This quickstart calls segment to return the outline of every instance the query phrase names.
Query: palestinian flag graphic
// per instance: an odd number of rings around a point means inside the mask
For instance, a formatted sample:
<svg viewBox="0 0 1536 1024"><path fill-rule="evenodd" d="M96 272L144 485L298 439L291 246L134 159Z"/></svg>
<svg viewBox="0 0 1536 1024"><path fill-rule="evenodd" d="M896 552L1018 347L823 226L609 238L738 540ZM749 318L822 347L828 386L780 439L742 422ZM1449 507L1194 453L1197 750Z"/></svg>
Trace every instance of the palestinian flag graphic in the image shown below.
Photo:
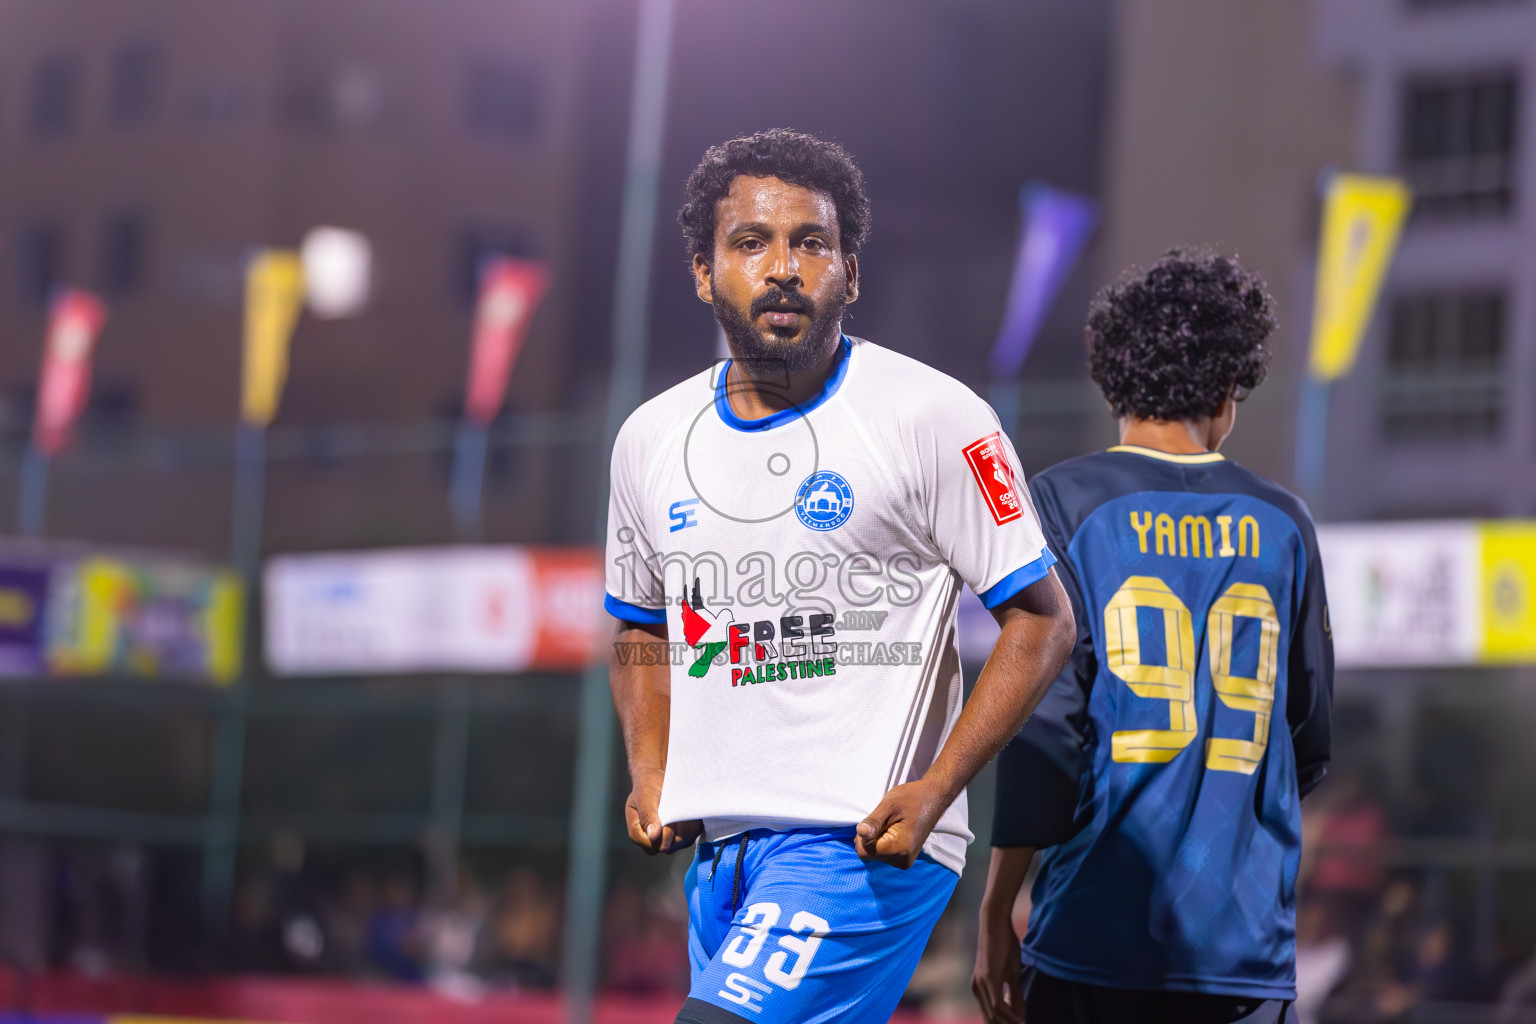
<svg viewBox="0 0 1536 1024"><path fill-rule="evenodd" d="M688 671L690 676L700 679L704 676L713 660L727 648L732 614L728 608L712 614L704 607L700 596L699 581L696 577L693 587L692 605L686 596L681 602L681 610L684 638L688 645L699 652L699 656Z"/></svg>

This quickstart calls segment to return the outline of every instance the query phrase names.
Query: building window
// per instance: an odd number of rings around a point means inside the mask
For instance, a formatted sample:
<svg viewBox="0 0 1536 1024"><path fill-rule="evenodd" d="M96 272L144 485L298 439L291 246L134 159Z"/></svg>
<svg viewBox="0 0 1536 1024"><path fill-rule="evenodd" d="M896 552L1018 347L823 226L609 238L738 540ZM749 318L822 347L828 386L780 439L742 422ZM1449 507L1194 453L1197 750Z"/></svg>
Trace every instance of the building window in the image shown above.
<svg viewBox="0 0 1536 1024"><path fill-rule="evenodd" d="M534 138L540 128L542 93L541 83L534 69L525 64L503 59L482 58L471 62L466 73L463 98L466 127L470 134L484 139L524 143Z"/></svg>
<svg viewBox="0 0 1536 1024"><path fill-rule="evenodd" d="M237 82L207 80L194 82L187 86L181 103L187 122L198 130L210 130L227 128L248 122L254 116L256 105L254 96L248 87Z"/></svg>
<svg viewBox="0 0 1536 1024"><path fill-rule="evenodd" d="M122 46L114 56L111 68L108 101L108 116L112 124L123 129L141 128L151 122L160 112L163 94L163 57L158 47L143 42Z"/></svg>
<svg viewBox="0 0 1536 1024"><path fill-rule="evenodd" d="M390 111L384 77L374 69L352 64L325 72L302 75L284 93L282 109L287 121L295 127L323 134L346 133L360 134L377 130L385 125Z"/></svg>
<svg viewBox="0 0 1536 1024"><path fill-rule="evenodd" d="M97 246L96 281L100 291L108 297L123 297L139 289L145 283L148 233L145 217L136 213L117 213L105 217L100 224Z"/></svg>
<svg viewBox="0 0 1536 1024"><path fill-rule="evenodd" d="M1397 442L1457 442L1497 440L1503 425L1503 393L1501 367L1505 346L1506 306L1504 294L1496 289L1454 292L1430 292L1400 295L1392 304L1385 371L1382 382L1382 423L1385 439Z"/></svg>
<svg viewBox="0 0 1536 1024"><path fill-rule="evenodd" d="M28 120L32 136L40 141L65 135L74 128L77 119L79 99L79 68L75 58L62 54L56 54L46 58L35 67L30 85L28 109Z"/></svg>
<svg viewBox="0 0 1536 1024"><path fill-rule="evenodd" d="M477 226L464 230L459 236L453 257L452 284L455 297L467 308L473 309L478 297L480 277L487 263L497 257L529 258L537 254L531 238L526 232L502 227Z"/></svg>
<svg viewBox="0 0 1536 1024"><path fill-rule="evenodd" d="M1409 82L1405 91L1402 159L1405 172L1415 196L1415 213L1424 216L1462 216L1505 213L1512 204L1517 172L1516 153L1518 81L1512 72L1447 79L1422 79Z"/></svg>
<svg viewBox="0 0 1536 1024"><path fill-rule="evenodd" d="M65 269L65 238L63 230L58 224L31 224L19 233L17 248L18 296L22 304L37 308L45 307L54 288L63 281Z"/></svg>

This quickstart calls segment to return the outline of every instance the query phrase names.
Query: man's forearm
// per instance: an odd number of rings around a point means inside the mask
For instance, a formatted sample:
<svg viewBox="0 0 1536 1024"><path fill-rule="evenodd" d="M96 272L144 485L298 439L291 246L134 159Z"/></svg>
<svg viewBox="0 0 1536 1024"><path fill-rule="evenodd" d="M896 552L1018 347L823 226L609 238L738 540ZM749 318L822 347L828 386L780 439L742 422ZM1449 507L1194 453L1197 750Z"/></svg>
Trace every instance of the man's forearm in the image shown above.
<svg viewBox="0 0 1536 1024"><path fill-rule="evenodd" d="M980 909L980 919L987 923L1007 923L1011 926L1013 908L1036 851L1033 847L994 847L991 852L985 889Z"/></svg>
<svg viewBox="0 0 1536 1024"><path fill-rule="evenodd" d="M1016 733L1041 699L1070 655L1075 638L1075 627L1068 598L1053 571L999 613L1003 630L953 731L924 778L938 789L947 801L952 801L987 762L991 760Z"/></svg>
<svg viewBox="0 0 1536 1024"><path fill-rule="evenodd" d="M645 770L665 770L670 712L670 686L669 659L644 656L647 646L666 645L665 626L644 628L623 622L616 633L613 653L610 664L610 684L616 711L621 723L629 769L632 777Z"/></svg>

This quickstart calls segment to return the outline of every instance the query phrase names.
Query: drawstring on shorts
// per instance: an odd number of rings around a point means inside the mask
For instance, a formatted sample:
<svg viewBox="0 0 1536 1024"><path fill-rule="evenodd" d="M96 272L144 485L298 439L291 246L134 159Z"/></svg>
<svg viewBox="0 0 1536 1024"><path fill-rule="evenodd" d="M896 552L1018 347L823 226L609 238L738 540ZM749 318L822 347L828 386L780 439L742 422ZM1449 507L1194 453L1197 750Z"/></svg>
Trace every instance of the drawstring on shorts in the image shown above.
<svg viewBox="0 0 1536 1024"><path fill-rule="evenodd" d="M731 905L730 909L733 915L737 908L741 894L743 865L748 839L748 833L743 831L738 849L735 868Z"/></svg>
<svg viewBox="0 0 1536 1024"><path fill-rule="evenodd" d="M711 870L709 878L709 882L712 888L720 860L723 853L724 844L716 842L714 851Z"/></svg>

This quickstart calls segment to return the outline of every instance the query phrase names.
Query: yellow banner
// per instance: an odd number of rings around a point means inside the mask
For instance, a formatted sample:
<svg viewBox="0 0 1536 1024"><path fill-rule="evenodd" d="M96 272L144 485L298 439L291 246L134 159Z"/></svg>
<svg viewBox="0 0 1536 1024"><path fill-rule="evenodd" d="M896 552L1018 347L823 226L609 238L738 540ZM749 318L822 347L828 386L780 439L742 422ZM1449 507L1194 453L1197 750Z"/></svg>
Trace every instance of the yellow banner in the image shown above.
<svg viewBox="0 0 1536 1024"><path fill-rule="evenodd" d="M1536 663L1536 522L1484 522L1479 524L1482 543L1482 579L1483 661L1495 663Z"/></svg>
<svg viewBox="0 0 1536 1024"><path fill-rule="evenodd" d="M1409 189L1398 179L1339 174L1327 185L1317 272L1310 363L1312 377L1326 382L1346 375L1353 366L1380 287L1396 247L1411 200Z"/></svg>
<svg viewBox="0 0 1536 1024"><path fill-rule="evenodd" d="M304 296L303 269L299 254L287 251L265 250L253 258L247 271L242 402L242 417L249 424L263 428L269 425L276 414L288 372L290 342Z"/></svg>

